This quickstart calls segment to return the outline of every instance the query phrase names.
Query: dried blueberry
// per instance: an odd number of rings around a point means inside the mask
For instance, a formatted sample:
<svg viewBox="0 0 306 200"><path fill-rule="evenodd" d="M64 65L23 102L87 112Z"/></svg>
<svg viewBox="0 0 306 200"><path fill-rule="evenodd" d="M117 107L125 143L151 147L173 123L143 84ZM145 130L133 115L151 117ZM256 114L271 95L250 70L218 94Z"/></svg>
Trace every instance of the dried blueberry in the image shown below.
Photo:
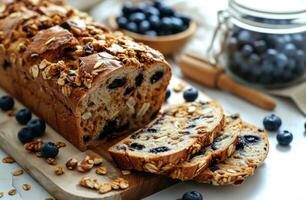
<svg viewBox="0 0 306 200"><path fill-rule="evenodd" d="M125 150L126 150L126 147L124 146L116 146L116 149L120 151Z"/></svg>
<svg viewBox="0 0 306 200"><path fill-rule="evenodd" d="M84 143L88 143L91 139L92 138L88 135L84 135L83 137L83 141Z"/></svg>
<svg viewBox="0 0 306 200"><path fill-rule="evenodd" d="M195 101L198 97L198 90L195 88L190 88L186 89L183 93L183 98L184 98L186 102L191 102Z"/></svg>
<svg viewBox="0 0 306 200"><path fill-rule="evenodd" d="M13 109L14 105L14 99L10 96L2 96L0 99L0 107L3 111L7 111Z"/></svg>
<svg viewBox="0 0 306 200"><path fill-rule="evenodd" d="M111 84L108 85L108 89L114 89L124 86L126 83L126 78L122 77L124 78L117 78L113 80Z"/></svg>
<svg viewBox="0 0 306 200"><path fill-rule="evenodd" d="M280 127L282 123L282 120L277 116L273 114L270 115L265 117L263 121L263 124L266 130L271 131L277 131Z"/></svg>
<svg viewBox="0 0 306 200"><path fill-rule="evenodd" d="M143 82L144 78L143 73L139 73L135 79L135 82L137 87L141 86L141 85Z"/></svg>
<svg viewBox="0 0 306 200"><path fill-rule="evenodd" d="M167 89L165 99L167 101L171 95L171 90L169 89Z"/></svg>
<svg viewBox="0 0 306 200"><path fill-rule="evenodd" d="M31 129L32 129L34 137L39 137L44 135L46 128L46 124L44 120L38 119L32 119L34 120L30 120L27 124L27 127Z"/></svg>
<svg viewBox="0 0 306 200"><path fill-rule="evenodd" d="M150 79L150 83L153 84L157 82L164 76L164 72L162 71L156 71L158 72L154 72L156 73L152 75Z"/></svg>
<svg viewBox="0 0 306 200"><path fill-rule="evenodd" d="M124 93L124 96L128 95L136 89L133 87L127 87Z"/></svg>
<svg viewBox="0 0 306 200"><path fill-rule="evenodd" d="M153 148L148 151L151 153L155 153L155 154L164 152L169 151L171 150L169 148L165 146L162 146L160 147Z"/></svg>
<svg viewBox="0 0 306 200"><path fill-rule="evenodd" d="M158 132L157 129L153 128L149 128L148 130L147 128L147 132L152 133L157 133Z"/></svg>
<svg viewBox="0 0 306 200"><path fill-rule="evenodd" d="M145 148L145 146L141 144L137 143L133 142L135 143L131 143L129 146L130 148L138 150L141 150Z"/></svg>
<svg viewBox="0 0 306 200"><path fill-rule="evenodd" d="M293 136L292 133L286 130L284 131L280 131L277 135L277 140L279 144L285 146L289 145L292 141L293 140Z"/></svg>
<svg viewBox="0 0 306 200"><path fill-rule="evenodd" d="M44 158L54 158L58 155L59 151L59 150L56 144L55 144L51 142L47 142L49 143L44 143L41 148L41 153Z"/></svg>
<svg viewBox="0 0 306 200"><path fill-rule="evenodd" d="M84 51L86 55L89 55L93 54L94 50L94 49L91 43L89 43L84 46Z"/></svg>
<svg viewBox="0 0 306 200"><path fill-rule="evenodd" d="M189 135L191 133L188 131L179 131L179 134L185 135Z"/></svg>
<svg viewBox="0 0 306 200"><path fill-rule="evenodd" d="M29 142L33 141L34 137L32 129L28 128L29 127L25 127L21 129L20 129L18 133L18 138L20 141L20 142L24 144Z"/></svg>
<svg viewBox="0 0 306 200"><path fill-rule="evenodd" d="M32 114L31 110L30 110L26 108L25 108L23 109L22 109L17 112L15 117L18 122L23 125L27 124L31 119L32 118Z"/></svg>
<svg viewBox="0 0 306 200"><path fill-rule="evenodd" d="M209 168L212 172L213 172L220 169L217 164L218 164L218 159L214 158L213 158L210 163Z"/></svg>
<svg viewBox="0 0 306 200"><path fill-rule="evenodd" d="M256 144L259 140L260 142L260 138L258 136L252 135L247 135L243 136L243 138L246 144Z"/></svg>
<svg viewBox="0 0 306 200"><path fill-rule="evenodd" d="M194 191L190 191L192 192L187 192L183 195L182 200L203 200L203 197L201 193Z"/></svg>
<svg viewBox="0 0 306 200"><path fill-rule="evenodd" d="M236 146L236 151L243 151L244 149L244 142L239 136L238 142Z"/></svg>

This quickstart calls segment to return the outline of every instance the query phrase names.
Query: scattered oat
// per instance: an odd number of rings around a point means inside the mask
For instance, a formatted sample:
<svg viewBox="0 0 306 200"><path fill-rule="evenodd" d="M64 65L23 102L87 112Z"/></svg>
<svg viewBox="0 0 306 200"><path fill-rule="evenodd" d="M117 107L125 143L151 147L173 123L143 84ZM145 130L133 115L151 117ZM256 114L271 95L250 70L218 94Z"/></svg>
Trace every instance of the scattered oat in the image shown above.
<svg viewBox="0 0 306 200"><path fill-rule="evenodd" d="M9 164L15 163L15 161L12 157L8 156L2 159L3 164L4 163Z"/></svg>
<svg viewBox="0 0 306 200"><path fill-rule="evenodd" d="M174 92L178 93L183 91L185 88L186 86L187 85L182 82L181 82L179 83L173 87Z"/></svg>
<svg viewBox="0 0 306 200"><path fill-rule="evenodd" d="M55 170L55 174L58 176L65 174L64 173L64 167L59 166L59 168L58 166Z"/></svg>
<svg viewBox="0 0 306 200"><path fill-rule="evenodd" d="M2 192L0 192L0 197L1 199L4 195L4 193Z"/></svg>
<svg viewBox="0 0 306 200"><path fill-rule="evenodd" d="M15 189L11 189L8 193L8 195L13 196L16 194L17 190Z"/></svg>
<svg viewBox="0 0 306 200"><path fill-rule="evenodd" d="M66 143L59 141L60 142L56 142L58 143L56 144L58 148L61 148L66 147Z"/></svg>
<svg viewBox="0 0 306 200"><path fill-rule="evenodd" d="M107 168L105 167L98 167L96 170L96 174L100 175L104 175L107 174Z"/></svg>
<svg viewBox="0 0 306 200"><path fill-rule="evenodd" d="M22 186L24 191L29 191L31 189L31 185L29 184L23 184L23 186Z"/></svg>
<svg viewBox="0 0 306 200"><path fill-rule="evenodd" d="M52 165L56 165L57 163L55 159L53 158L49 158L46 160L48 164Z"/></svg>
<svg viewBox="0 0 306 200"><path fill-rule="evenodd" d="M102 194L106 193L111 191L112 189L111 185L107 183L108 184L104 184L100 187L99 192Z"/></svg>
<svg viewBox="0 0 306 200"><path fill-rule="evenodd" d="M25 172L21 169L15 169L17 170L13 171L12 175L15 176L19 176L23 174Z"/></svg>
<svg viewBox="0 0 306 200"><path fill-rule="evenodd" d="M76 169L78 164L78 161L76 159L72 158L70 159L66 162L66 165L67 169L72 170Z"/></svg>
<svg viewBox="0 0 306 200"><path fill-rule="evenodd" d="M131 174L131 171L127 170L123 170L121 171L122 175L127 175Z"/></svg>

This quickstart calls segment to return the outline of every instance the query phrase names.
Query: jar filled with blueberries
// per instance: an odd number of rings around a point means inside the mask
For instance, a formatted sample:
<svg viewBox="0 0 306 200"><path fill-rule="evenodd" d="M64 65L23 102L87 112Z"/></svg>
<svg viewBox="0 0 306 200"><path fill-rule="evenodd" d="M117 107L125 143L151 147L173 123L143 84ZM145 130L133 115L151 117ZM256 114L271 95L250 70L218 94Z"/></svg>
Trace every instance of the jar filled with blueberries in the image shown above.
<svg viewBox="0 0 306 200"><path fill-rule="evenodd" d="M222 22L226 29L222 42L223 52L222 60L227 71L234 79L241 82L258 86L263 86L268 88L283 87L305 80L306 76L306 13L305 1L297 0L290 0L294 2L284 3L283 1L263 0L254 1L240 0L229 0L229 5L228 10L222 12L223 18Z"/></svg>

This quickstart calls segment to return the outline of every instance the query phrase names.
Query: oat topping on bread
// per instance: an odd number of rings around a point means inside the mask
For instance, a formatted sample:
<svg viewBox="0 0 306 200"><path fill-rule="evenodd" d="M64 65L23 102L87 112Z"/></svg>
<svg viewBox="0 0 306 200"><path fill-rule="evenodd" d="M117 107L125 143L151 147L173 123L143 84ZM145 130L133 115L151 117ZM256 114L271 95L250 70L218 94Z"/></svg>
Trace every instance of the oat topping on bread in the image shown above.
<svg viewBox="0 0 306 200"><path fill-rule="evenodd" d="M212 162L209 168L200 173L194 180L204 183L209 183L215 185L230 185L228 184L238 185L242 183L247 177L253 175L256 168L261 165L264 161L268 153L269 149L269 145L267 133L265 131L247 123L243 123L241 132L238 138L238 143L236 147L234 154L224 161L218 164L216 162Z"/></svg>
<svg viewBox="0 0 306 200"><path fill-rule="evenodd" d="M201 102L185 103L171 106L167 109L151 123L144 128L116 144L108 150L120 168L127 169L135 169L141 171L145 171L153 173L162 174L168 171L181 162L185 160L191 155L197 153L203 145L209 144L214 139L213 137L223 128L223 110L221 106L214 101L208 102Z"/></svg>
<svg viewBox="0 0 306 200"><path fill-rule="evenodd" d="M85 150L91 140L103 139L111 134L135 130L144 126L159 110L164 100L167 86L171 77L171 68L160 53L147 46L138 43L119 32L112 32L105 27L95 22L86 14L76 10L60 0L5 0L0 12L0 73L1 77L0 86L19 100L41 118L47 121L52 127L80 149Z"/></svg>

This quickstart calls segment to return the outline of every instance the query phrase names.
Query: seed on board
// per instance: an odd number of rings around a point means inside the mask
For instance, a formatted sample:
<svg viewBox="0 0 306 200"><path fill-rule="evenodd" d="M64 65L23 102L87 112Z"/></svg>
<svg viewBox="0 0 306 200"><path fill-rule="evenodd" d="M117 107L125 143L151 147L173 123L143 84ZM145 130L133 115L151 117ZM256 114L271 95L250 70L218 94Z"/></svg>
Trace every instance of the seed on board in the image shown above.
<svg viewBox="0 0 306 200"><path fill-rule="evenodd" d="M56 165L57 162L56 161L54 158L49 158L46 160L48 164L52 165Z"/></svg>
<svg viewBox="0 0 306 200"><path fill-rule="evenodd" d="M2 159L3 164L4 163L9 164L15 163L15 160L10 156L8 156Z"/></svg>
<svg viewBox="0 0 306 200"><path fill-rule="evenodd" d="M59 176L64 174L64 167L58 166L60 167L56 167L55 172L56 175Z"/></svg>
<svg viewBox="0 0 306 200"><path fill-rule="evenodd" d="M29 184L23 184L23 186L22 186L24 191L29 191L31 189L31 185Z"/></svg>
<svg viewBox="0 0 306 200"><path fill-rule="evenodd" d="M107 168L105 167L98 167L96 170L96 174L100 175L104 175L107 174Z"/></svg>
<svg viewBox="0 0 306 200"><path fill-rule="evenodd" d="M3 192L0 192L0 198L2 198L4 194Z"/></svg>
<svg viewBox="0 0 306 200"><path fill-rule="evenodd" d="M17 169L13 171L12 175L14 176L18 176L22 175L24 171L21 169Z"/></svg>
<svg viewBox="0 0 306 200"><path fill-rule="evenodd" d="M11 189L8 193L8 195L12 196L16 194L17 190L15 189Z"/></svg>
<svg viewBox="0 0 306 200"><path fill-rule="evenodd" d="M66 147L66 143L60 141L56 143L57 147L60 148Z"/></svg>
<svg viewBox="0 0 306 200"><path fill-rule="evenodd" d="M108 184L104 184L100 187L99 192L102 194L106 193L111 191L112 189L111 185L107 183Z"/></svg>

